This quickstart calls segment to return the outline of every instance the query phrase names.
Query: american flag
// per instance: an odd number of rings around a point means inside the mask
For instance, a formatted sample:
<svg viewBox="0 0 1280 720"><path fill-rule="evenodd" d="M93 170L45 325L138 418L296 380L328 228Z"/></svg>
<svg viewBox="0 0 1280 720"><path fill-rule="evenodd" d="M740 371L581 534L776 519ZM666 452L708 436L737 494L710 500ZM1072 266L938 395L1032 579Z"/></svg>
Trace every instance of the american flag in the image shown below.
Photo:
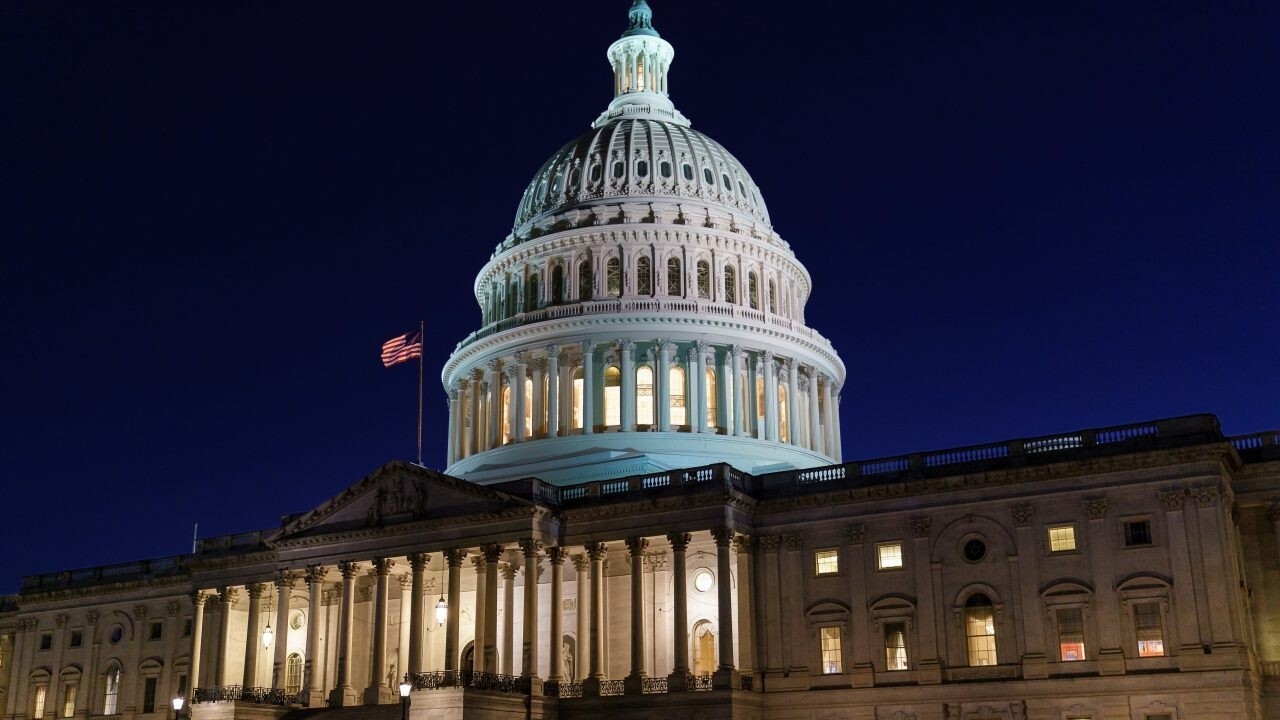
<svg viewBox="0 0 1280 720"><path fill-rule="evenodd" d="M382 345L381 359L385 368L416 358L420 358L422 353L422 339L420 331L415 330L393 338Z"/></svg>

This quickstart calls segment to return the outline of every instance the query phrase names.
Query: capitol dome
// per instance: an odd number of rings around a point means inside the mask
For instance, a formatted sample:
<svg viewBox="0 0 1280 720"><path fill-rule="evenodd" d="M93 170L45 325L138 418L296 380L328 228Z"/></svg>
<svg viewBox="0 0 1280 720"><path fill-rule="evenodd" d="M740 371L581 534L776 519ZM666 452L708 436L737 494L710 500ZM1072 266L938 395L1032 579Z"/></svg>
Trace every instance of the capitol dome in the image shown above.
<svg viewBox="0 0 1280 720"><path fill-rule="evenodd" d="M513 228L475 278L474 292L481 309L481 327L459 343L441 375L451 403L447 473L481 484L534 476L553 483L568 484L725 462L750 473L828 465L840 459L838 398L846 369L829 342L805 323L804 307L811 291L810 275L772 226L760 189L741 163L721 145L695 129L668 97L668 80L675 49L656 32L646 0L633 0L625 33L606 50L614 76L613 99L587 131L555 152L536 173L519 202Z"/></svg>

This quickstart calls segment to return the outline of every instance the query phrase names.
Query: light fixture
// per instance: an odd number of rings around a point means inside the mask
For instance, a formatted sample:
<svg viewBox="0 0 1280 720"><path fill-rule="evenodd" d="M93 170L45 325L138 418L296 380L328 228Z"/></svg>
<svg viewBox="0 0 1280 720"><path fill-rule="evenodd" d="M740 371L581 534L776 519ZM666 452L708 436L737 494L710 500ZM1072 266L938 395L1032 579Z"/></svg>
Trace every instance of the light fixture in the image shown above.
<svg viewBox="0 0 1280 720"><path fill-rule="evenodd" d="M441 595L435 606L435 615L437 620L438 626L443 626L447 620L448 614L448 605L444 596L444 570L442 566L441 571Z"/></svg>
<svg viewBox="0 0 1280 720"><path fill-rule="evenodd" d="M407 682L402 682L399 686L400 697L404 698L408 697L412 688L411 684Z"/></svg>
<svg viewBox="0 0 1280 720"><path fill-rule="evenodd" d="M274 637L274 632L269 623L269 621L262 634L262 640L264 648L269 648Z"/></svg>
<svg viewBox="0 0 1280 720"><path fill-rule="evenodd" d="M172 698L171 702L175 715L182 709L184 702L184 697L180 695L177 695Z"/></svg>

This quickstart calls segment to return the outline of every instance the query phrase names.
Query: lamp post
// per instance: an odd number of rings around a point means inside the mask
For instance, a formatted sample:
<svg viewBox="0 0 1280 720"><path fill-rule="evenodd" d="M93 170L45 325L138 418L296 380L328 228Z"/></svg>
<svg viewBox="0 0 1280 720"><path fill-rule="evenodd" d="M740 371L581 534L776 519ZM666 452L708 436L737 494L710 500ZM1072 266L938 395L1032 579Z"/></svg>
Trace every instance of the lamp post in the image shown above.
<svg viewBox="0 0 1280 720"><path fill-rule="evenodd" d="M401 720L407 720L409 703L410 703L410 693L413 686L406 680L399 685L399 690L401 701Z"/></svg>
<svg viewBox="0 0 1280 720"><path fill-rule="evenodd" d="M176 695L172 698L171 703L174 714L174 719L178 720L180 713L185 701L183 695Z"/></svg>

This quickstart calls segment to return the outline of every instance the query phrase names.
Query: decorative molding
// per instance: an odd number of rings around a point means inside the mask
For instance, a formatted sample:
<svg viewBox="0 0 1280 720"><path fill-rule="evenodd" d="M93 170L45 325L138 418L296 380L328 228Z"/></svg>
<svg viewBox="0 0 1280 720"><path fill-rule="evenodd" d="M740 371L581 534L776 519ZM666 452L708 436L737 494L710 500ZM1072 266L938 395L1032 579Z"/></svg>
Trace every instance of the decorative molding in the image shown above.
<svg viewBox="0 0 1280 720"><path fill-rule="evenodd" d="M717 547L726 547L731 544L734 536L734 531L730 528L722 526L710 529L710 532Z"/></svg>
<svg viewBox="0 0 1280 720"><path fill-rule="evenodd" d="M795 552L802 550L804 543L804 539L802 534L797 533L797 534L786 535L782 537L782 541L786 546L787 550Z"/></svg>
<svg viewBox="0 0 1280 720"><path fill-rule="evenodd" d="M1034 506L1030 505L1020 505L1009 508L1011 517L1016 527L1028 527L1031 523L1035 510Z"/></svg>
<svg viewBox="0 0 1280 720"><path fill-rule="evenodd" d="M637 556L642 555L648 547L649 541L642 537L630 537L625 539L625 544L631 556Z"/></svg>
<svg viewBox="0 0 1280 720"><path fill-rule="evenodd" d="M864 539L866 530L865 525L858 524L846 527L846 535L850 544L855 545L861 545Z"/></svg>
<svg viewBox="0 0 1280 720"><path fill-rule="evenodd" d="M754 552L756 545L756 541L754 537L740 533L733 538L733 544L736 552L740 555L749 555Z"/></svg>
<svg viewBox="0 0 1280 720"><path fill-rule="evenodd" d="M1090 498L1086 498L1081 501L1083 508L1092 520L1101 520L1105 518L1108 510L1108 502L1106 497L1094 497Z"/></svg>
<svg viewBox="0 0 1280 720"><path fill-rule="evenodd" d="M543 543L531 537L519 539L518 543L523 555L527 558L528 557L537 555L543 548Z"/></svg>
<svg viewBox="0 0 1280 720"><path fill-rule="evenodd" d="M930 534L932 523L932 519L928 516L916 516L909 519L908 526L914 538L927 538Z"/></svg>
<svg viewBox="0 0 1280 720"><path fill-rule="evenodd" d="M776 535L770 536L762 536L758 538L758 544L762 551L766 553L777 553L780 547L781 541L781 537Z"/></svg>
<svg viewBox="0 0 1280 720"><path fill-rule="evenodd" d="M1180 511L1183 509L1187 495L1186 490L1177 490L1173 491L1163 491L1158 493L1159 500L1161 505L1166 512Z"/></svg>
<svg viewBox="0 0 1280 720"><path fill-rule="evenodd" d="M692 537L690 533L671 533L667 535L667 539L671 546L674 552L685 552L690 544Z"/></svg>
<svg viewBox="0 0 1280 720"><path fill-rule="evenodd" d="M584 549L586 553L592 561L597 561L605 559L607 552L606 544L602 542L593 542L585 544Z"/></svg>
<svg viewBox="0 0 1280 720"><path fill-rule="evenodd" d="M1189 489L1189 494L1196 502L1200 508L1209 507L1217 504L1223 495L1220 486L1216 483L1195 486Z"/></svg>

